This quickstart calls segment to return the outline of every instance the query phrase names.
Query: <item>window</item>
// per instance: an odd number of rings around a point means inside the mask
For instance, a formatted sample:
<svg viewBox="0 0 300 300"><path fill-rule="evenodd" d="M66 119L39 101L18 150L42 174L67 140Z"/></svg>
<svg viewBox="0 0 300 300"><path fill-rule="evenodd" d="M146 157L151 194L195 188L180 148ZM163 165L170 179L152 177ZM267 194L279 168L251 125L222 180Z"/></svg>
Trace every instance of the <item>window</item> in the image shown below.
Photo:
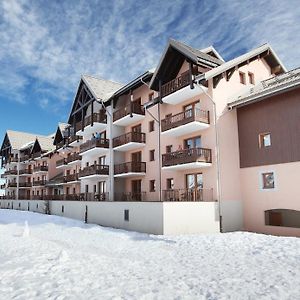
<svg viewBox="0 0 300 300"><path fill-rule="evenodd" d="M263 148L271 146L271 134L269 133L261 133L263 134L259 134L259 147L262 148Z"/></svg>
<svg viewBox="0 0 300 300"><path fill-rule="evenodd" d="M155 159L155 150L150 150L149 153L149 159L150 161L154 161Z"/></svg>
<svg viewBox="0 0 300 300"><path fill-rule="evenodd" d="M149 132L153 132L155 130L154 127L154 120L150 121L149 122Z"/></svg>
<svg viewBox="0 0 300 300"><path fill-rule="evenodd" d="M184 140L184 148L187 149L196 148L200 148L201 146L201 137L193 137L195 138L191 138Z"/></svg>
<svg viewBox="0 0 300 300"><path fill-rule="evenodd" d="M174 187L174 179L172 178L167 178L166 183L167 188L168 190L172 190Z"/></svg>
<svg viewBox="0 0 300 300"><path fill-rule="evenodd" d="M87 185L85 185L85 193L88 193L89 189L89 186Z"/></svg>
<svg viewBox="0 0 300 300"><path fill-rule="evenodd" d="M155 192L155 187L156 189L155 184L155 180L150 180L149 185L149 191L151 192Z"/></svg>
<svg viewBox="0 0 300 300"><path fill-rule="evenodd" d="M255 83L254 78L254 74L250 72L248 72L249 83L254 85Z"/></svg>
<svg viewBox="0 0 300 300"><path fill-rule="evenodd" d="M174 146L170 145L167 145L166 148L166 153L171 153L172 151L172 147Z"/></svg>
<svg viewBox="0 0 300 300"><path fill-rule="evenodd" d="M300 212L299 210L285 209L272 209L274 210L269 210L265 211L265 225L270 226L279 226L296 228L300 228Z"/></svg>
<svg viewBox="0 0 300 300"><path fill-rule="evenodd" d="M124 211L124 219L125 221L129 221L129 211L130 210L126 209Z"/></svg>
<svg viewBox="0 0 300 300"><path fill-rule="evenodd" d="M148 97L149 101L152 101L154 98L154 93L152 93L154 92L150 93Z"/></svg>
<svg viewBox="0 0 300 300"><path fill-rule="evenodd" d="M273 189L275 188L274 177L274 173L272 172L268 172L266 173L262 173L262 177L263 189Z"/></svg>
<svg viewBox="0 0 300 300"><path fill-rule="evenodd" d="M242 84L246 84L246 78L245 73L241 72L239 72L240 83Z"/></svg>
<svg viewBox="0 0 300 300"><path fill-rule="evenodd" d="M64 213L64 206L63 204L61 209L62 213Z"/></svg>

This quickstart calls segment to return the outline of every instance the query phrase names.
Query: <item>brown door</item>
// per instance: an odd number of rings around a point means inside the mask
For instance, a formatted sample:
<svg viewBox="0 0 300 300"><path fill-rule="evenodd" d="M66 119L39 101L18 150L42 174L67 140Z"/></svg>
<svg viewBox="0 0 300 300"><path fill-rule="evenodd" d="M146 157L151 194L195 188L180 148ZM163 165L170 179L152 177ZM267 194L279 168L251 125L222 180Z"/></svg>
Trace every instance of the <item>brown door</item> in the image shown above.
<svg viewBox="0 0 300 300"><path fill-rule="evenodd" d="M137 125L132 127L132 132L140 132L138 133L142 132L142 129L141 124Z"/></svg>
<svg viewBox="0 0 300 300"><path fill-rule="evenodd" d="M141 201L141 180L132 180L132 201Z"/></svg>
<svg viewBox="0 0 300 300"><path fill-rule="evenodd" d="M270 225L275 226L282 226L282 216L281 212L270 212L269 217L269 221Z"/></svg>
<svg viewBox="0 0 300 300"><path fill-rule="evenodd" d="M132 153L132 162L141 162L142 158L142 152L140 151L138 152Z"/></svg>
<svg viewBox="0 0 300 300"><path fill-rule="evenodd" d="M186 200L191 201L203 201L203 177L202 173L196 173L192 174L187 174L186 177L186 190L185 194Z"/></svg>

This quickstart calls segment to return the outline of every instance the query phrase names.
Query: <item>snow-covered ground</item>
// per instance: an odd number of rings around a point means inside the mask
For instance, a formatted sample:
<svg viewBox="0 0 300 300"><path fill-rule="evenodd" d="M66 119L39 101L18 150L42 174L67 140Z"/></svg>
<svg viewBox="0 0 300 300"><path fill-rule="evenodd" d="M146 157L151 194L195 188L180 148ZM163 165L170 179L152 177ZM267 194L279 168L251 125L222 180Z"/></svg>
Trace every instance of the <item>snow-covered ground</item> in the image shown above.
<svg viewBox="0 0 300 300"><path fill-rule="evenodd" d="M284 238L246 233L179 236L156 236L129 232L92 225L86 225L81 222L55 216L50 216L27 212L6 210L0 210L0 299L152 299L244 299L300 299L300 238Z"/></svg>

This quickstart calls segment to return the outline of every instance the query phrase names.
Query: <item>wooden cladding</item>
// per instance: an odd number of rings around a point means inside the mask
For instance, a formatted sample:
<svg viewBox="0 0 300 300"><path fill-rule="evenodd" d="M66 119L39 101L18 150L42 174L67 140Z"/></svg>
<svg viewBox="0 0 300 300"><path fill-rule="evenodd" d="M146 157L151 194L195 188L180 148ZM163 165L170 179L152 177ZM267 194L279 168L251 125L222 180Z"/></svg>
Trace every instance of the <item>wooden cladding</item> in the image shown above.
<svg viewBox="0 0 300 300"><path fill-rule="evenodd" d="M113 147L117 147L131 142L140 143L145 143L146 141L146 137L145 133L139 132L129 132L125 134L124 134L113 139Z"/></svg>
<svg viewBox="0 0 300 300"><path fill-rule="evenodd" d="M268 165L300 161L300 127L299 123L300 117L300 105L299 96L300 88L271 97L265 100L244 106L237 109L238 130L239 138L240 164L240 168L256 166ZM267 147L262 147L261 138L262 133L271 133L271 141L267 140Z"/></svg>
<svg viewBox="0 0 300 300"><path fill-rule="evenodd" d="M114 166L114 174L133 173L145 173L146 171L146 164L145 162L131 161L133 162L128 162L119 164Z"/></svg>
<svg viewBox="0 0 300 300"><path fill-rule="evenodd" d="M184 111L174 115L169 116L161 121L162 129L163 132L167 130L181 126L189 123L195 121L208 124L210 123L209 112L210 111L206 111L195 108L191 108L193 109L188 109Z"/></svg>
<svg viewBox="0 0 300 300"><path fill-rule="evenodd" d="M191 148L187 149L179 150L178 151L167 153L162 155L162 163L163 167L176 165L181 164L196 162L201 162L210 163L212 162L211 153L211 149L201 148Z"/></svg>
<svg viewBox="0 0 300 300"><path fill-rule="evenodd" d="M108 175L109 173L109 166L107 165L98 165L98 164L96 165L88 166L84 168L85 169L79 171L79 177L84 177L94 175Z"/></svg>
<svg viewBox="0 0 300 300"><path fill-rule="evenodd" d="M188 72L185 72L180 76L168 82L161 86L161 97L164 97L173 93L189 85L190 85L190 76Z"/></svg>
<svg viewBox="0 0 300 300"><path fill-rule="evenodd" d="M145 111L143 106L140 103L140 101L134 101L124 106L113 113L113 121L116 121L128 115L132 116L132 114L134 114L145 115Z"/></svg>
<svg viewBox="0 0 300 300"><path fill-rule="evenodd" d="M96 139L90 140L81 145L80 146L80 153L81 153L85 152L94 148L109 148L109 139L99 138L100 139Z"/></svg>

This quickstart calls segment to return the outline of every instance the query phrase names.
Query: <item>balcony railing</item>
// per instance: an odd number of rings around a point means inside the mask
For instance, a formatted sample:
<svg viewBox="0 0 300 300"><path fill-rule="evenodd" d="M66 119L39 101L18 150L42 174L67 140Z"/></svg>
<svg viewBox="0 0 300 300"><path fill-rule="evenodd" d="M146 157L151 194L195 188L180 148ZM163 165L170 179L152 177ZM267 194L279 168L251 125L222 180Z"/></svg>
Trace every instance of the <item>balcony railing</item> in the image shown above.
<svg viewBox="0 0 300 300"><path fill-rule="evenodd" d="M67 200L72 201L108 201L109 199L109 193L107 192L105 193L89 193L71 194L51 195L44 195L42 200L54 200L63 201Z"/></svg>
<svg viewBox="0 0 300 300"><path fill-rule="evenodd" d="M29 187L27 188L32 187L32 182L20 182L19 185L19 187Z"/></svg>
<svg viewBox="0 0 300 300"><path fill-rule="evenodd" d="M119 196L115 198L117 199L114 201L146 201L146 192L142 191L140 192L133 192L123 193Z"/></svg>
<svg viewBox="0 0 300 300"><path fill-rule="evenodd" d="M56 167L60 167L66 165L67 165L67 161L64 157L63 159L57 160L56 163Z"/></svg>
<svg viewBox="0 0 300 300"><path fill-rule="evenodd" d="M45 180L36 180L38 181L33 181L33 184L31 185L36 186L42 186L46 185L47 181Z"/></svg>
<svg viewBox="0 0 300 300"><path fill-rule="evenodd" d="M8 185L8 188L16 188L17 187L17 183L15 182L12 182L8 183L7 187Z"/></svg>
<svg viewBox="0 0 300 300"><path fill-rule="evenodd" d="M169 117L161 121L162 128L162 132L174 128L187 124L191 122L196 121L203 123L209 124L210 122L209 115L209 111L206 111L198 109L190 109L185 111Z"/></svg>
<svg viewBox="0 0 300 300"><path fill-rule="evenodd" d="M17 175L17 170L8 170L4 172L5 177L7 175Z"/></svg>
<svg viewBox="0 0 300 300"><path fill-rule="evenodd" d="M24 155L24 156L20 158L20 162L28 161L29 160L32 158L31 155Z"/></svg>
<svg viewBox="0 0 300 300"><path fill-rule="evenodd" d="M161 90L161 96L164 97L173 93L189 85L190 83L190 77L188 72L187 72L176 78L162 85Z"/></svg>
<svg viewBox="0 0 300 300"><path fill-rule="evenodd" d="M5 184L1 184L3 185L0 185L0 189L5 189Z"/></svg>
<svg viewBox="0 0 300 300"><path fill-rule="evenodd" d="M44 153L40 152L36 152L38 153L33 153L32 156L33 159L38 158Z"/></svg>
<svg viewBox="0 0 300 300"><path fill-rule="evenodd" d="M18 162L18 158L16 157L11 157L8 159L8 163Z"/></svg>
<svg viewBox="0 0 300 300"><path fill-rule="evenodd" d="M81 145L80 146L80 153L81 153L85 152L94 148L109 148L109 141L110 140L101 138L99 139L90 140Z"/></svg>
<svg viewBox="0 0 300 300"><path fill-rule="evenodd" d="M82 130L84 128L92 124L93 123L101 123L106 124L107 122L107 117L105 113L94 113L91 115L86 117L84 120L83 124L82 125L82 121L77 122L76 125L76 131Z"/></svg>
<svg viewBox="0 0 300 300"><path fill-rule="evenodd" d="M128 173L145 173L146 171L146 163L144 162L125 162L127 163L118 164L114 166L114 173L115 175L119 174Z"/></svg>
<svg viewBox="0 0 300 300"><path fill-rule="evenodd" d="M83 137L81 136L75 135L71 135L73 136L70 136L68 140L68 144L70 144L76 141L78 142L79 141L83 139Z"/></svg>
<svg viewBox="0 0 300 300"><path fill-rule="evenodd" d="M92 165L87 167L86 167L82 170L79 171L79 177L84 177L94 175L108 175L109 173L109 166L107 165Z"/></svg>
<svg viewBox="0 0 300 300"><path fill-rule="evenodd" d="M145 143L146 141L146 137L145 133L139 132L129 132L113 139L113 147L117 147L131 142L141 143Z"/></svg>
<svg viewBox="0 0 300 300"><path fill-rule="evenodd" d="M56 148L57 150L63 147L66 143L66 139L64 137L63 140L60 142L56 144Z"/></svg>
<svg viewBox="0 0 300 300"><path fill-rule="evenodd" d="M75 153L70 155L67 157L67 163L70 163L74 161L81 160L82 160L82 156L79 155L79 153Z"/></svg>
<svg viewBox="0 0 300 300"><path fill-rule="evenodd" d="M34 171L34 173L39 172L47 172L48 170L48 166L42 165L40 166L35 166L34 169L33 173Z"/></svg>
<svg viewBox="0 0 300 300"><path fill-rule="evenodd" d="M210 202L214 201L213 198L213 189L193 188L189 188L185 189L180 189L164 190L162 191L162 195L163 201L199 201Z"/></svg>
<svg viewBox="0 0 300 300"><path fill-rule="evenodd" d="M64 182L70 182L77 181L79 180L78 175L78 173L74 173L76 174L71 174L64 176Z"/></svg>
<svg viewBox="0 0 300 300"><path fill-rule="evenodd" d="M181 164L196 162L201 162L210 163L212 162L211 155L211 149L201 148L189 148L191 149L186 149L180 150L173 152L167 153L162 155L162 163L163 167L176 165Z"/></svg>
<svg viewBox="0 0 300 300"><path fill-rule="evenodd" d="M32 169L22 169L24 170L19 170L19 175L30 174L32 174Z"/></svg>
<svg viewBox="0 0 300 300"><path fill-rule="evenodd" d="M145 111L143 106L138 103L134 102L131 102L131 103L119 109L113 113L113 121L116 121L128 115L132 116L132 114L134 114L145 115Z"/></svg>

